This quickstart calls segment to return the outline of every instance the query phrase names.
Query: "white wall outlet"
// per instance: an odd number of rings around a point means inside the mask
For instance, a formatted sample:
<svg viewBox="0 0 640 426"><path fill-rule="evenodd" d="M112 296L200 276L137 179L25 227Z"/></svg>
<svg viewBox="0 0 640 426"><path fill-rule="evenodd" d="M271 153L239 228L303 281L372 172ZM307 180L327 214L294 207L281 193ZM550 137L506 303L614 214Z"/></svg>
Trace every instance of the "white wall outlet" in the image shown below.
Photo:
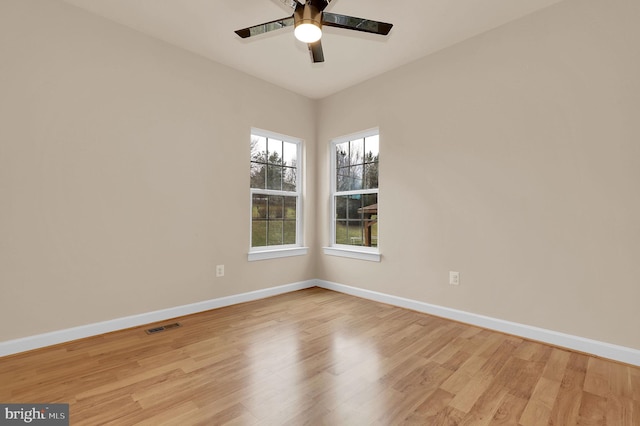
<svg viewBox="0 0 640 426"><path fill-rule="evenodd" d="M459 272L454 271L450 271L449 274L449 284L452 285L459 285L460 281L460 276Z"/></svg>
<svg viewBox="0 0 640 426"><path fill-rule="evenodd" d="M216 277L223 277L225 273L224 270L224 265L216 265Z"/></svg>

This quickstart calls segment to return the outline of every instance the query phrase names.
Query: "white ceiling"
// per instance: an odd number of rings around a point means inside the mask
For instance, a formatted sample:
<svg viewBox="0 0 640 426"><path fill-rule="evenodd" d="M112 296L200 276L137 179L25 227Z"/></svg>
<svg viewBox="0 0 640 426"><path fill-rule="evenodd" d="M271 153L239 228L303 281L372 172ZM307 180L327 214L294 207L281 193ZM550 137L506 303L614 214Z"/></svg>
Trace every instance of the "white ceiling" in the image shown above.
<svg viewBox="0 0 640 426"><path fill-rule="evenodd" d="M311 64L305 44L295 40L292 27L243 40L235 34L235 30L291 15L291 11L278 0L64 0L69 3L149 35L290 90L311 98L321 98L407 63L563 0L333 0L326 10L330 12L392 23L394 27L387 37L328 27L324 27L322 41L325 63Z"/></svg>

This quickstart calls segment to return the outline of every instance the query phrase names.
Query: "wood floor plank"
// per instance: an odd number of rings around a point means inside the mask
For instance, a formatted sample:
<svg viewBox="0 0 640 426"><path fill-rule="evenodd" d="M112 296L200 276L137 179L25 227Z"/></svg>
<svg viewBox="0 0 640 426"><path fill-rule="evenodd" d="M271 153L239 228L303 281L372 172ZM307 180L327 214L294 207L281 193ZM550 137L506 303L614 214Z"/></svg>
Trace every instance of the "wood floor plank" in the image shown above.
<svg viewBox="0 0 640 426"><path fill-rule="evenodd" d="M501 383L514 395L528 400L531 396L538 381L541 376L544 365L540 363L535 363L530 361L526 361L520 358L512 357L505 364L496 377L496 380Z"/></svg>
<svg viewBox="0 0 640 426"><path fill-rule="evenodd" d="M610 394L606 401L606 415L605 417L608 424L634 424L633 421L634 401L631 399L620 397L614 394Z"/></svg>
<svg viewBox="0 0 640 426"><path fill-rule="evenodd" d="M406 419L409 424L415 424L424 425L431 424L432 419L447 407L455 395L445 391L439 388L429 395Z"/></svg>
<svg viewBox="0 0 640 426"><path fill-rule="evenodd" d="M512 357L513 352L516 350L519 344L508 340L503 340L491 351L484 351L486 362L481 368L480 373L486 376L494 377L503 369L505 365Z"/></svg>
<svg viewBox="0 0 640 426"><path fill-rule="evenodd" d="M473 355L466 360L441 386L442 389L455 395L461 391L467 384L472 377L487 363L487 359Z"/></svg>
<svg viewBox="0 0 640 426"><path fill-rule="evenodd" d="M636 401L640 402L640 374L634 374L634 370L630 368L631 371L630 376L631 386L632 398Z"/></svg>
<svg viewBox="0 0 640 426"><path fill-rule="evenodd" d="M313 288L191 315L160 323L116 332L7 357L0 358L0 401L8 403L69 403L72 425L235 425L478 425L595 425L640 426L640 368L626 365L419 313L318 288ZM149 336L144 329L177 321L182 326Z"/></svg>
<svg viewBox="0 0 640 426"><path fill-rule="evenodd" d="M543 371L542 376L550 380L561 382L564 376L565 371L570 358L570 352L556 348L553 348L551 352L548 360Z"/></svg>
<svg viewBox="0 0 640 426"><path fill-rule="evenodd" d="M461 412L468 413L481 396L491 385L494 380L493 378L480 376L478 377L472 377L467 383L456 395L449 405L451 407Z"/></svg>
<svg viewBox="0 0 640 426"><path fill-rule="evenodd" d="M588 362L585 379L584 388L586 392L606 398L611 389L610 380L610 370L613 365L608 362L598 358L590 358Z"/></svg>
<svg viewBox="0 0 640 426"><path fill-rule="evenodd" d="M511 394L507 393L503 401L494 414L488 426L510 426L517 425L520 418L528 402L526 399L517 397Z"/></svg>
<svg viewBox="0 0 640 426"><path fill-rule="evenodd" d="M541 377L536 386L520 419L521 426L530 426L547 425L550 418L555 401L561 384L560 382Z"/></svg>
<svg viewBox="0 0 640 426"><path fill-rule="evenodd" d="M466 414L450 406L447 406L433 417L426 424L432 425L447 426L459 426L463 420Z"/></svg>
<svg viewBox="0 0 640 426"><path fill-rule="evenodd" d="M493 381L489 387L483 392L461 422L460 426L486 426L490 424L498 410L509 393L500 383Z"/></svg>
<svg viewBox="0 0 640 426"><path fill-rule="evenodd" d="M588 426L605 426L607 423L606 417L607 411L607 401L604 397L584 391L582 394L578 416L578 420L577 424Z"/></svg>
<svg viewBox="0 0 640 426"><path fill-rule="evenodd" d="M579 417L579 411L581 403L584 380L586 372L581 369L572 369L568 368L563 378L551 412L549 424L556 426L577 424Z"/></svg>

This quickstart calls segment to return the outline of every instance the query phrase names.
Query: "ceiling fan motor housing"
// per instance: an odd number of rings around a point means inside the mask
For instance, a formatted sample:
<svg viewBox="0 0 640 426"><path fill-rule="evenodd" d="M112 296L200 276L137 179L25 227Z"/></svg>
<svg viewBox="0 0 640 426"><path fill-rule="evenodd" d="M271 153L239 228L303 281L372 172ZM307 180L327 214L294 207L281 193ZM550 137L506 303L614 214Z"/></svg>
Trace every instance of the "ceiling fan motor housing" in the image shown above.
<svg viewBox="0 0 640 426"><path fill-rule="evenodd" d="M315 26L320 29L322 28L322 12L315 6L311 2L307 2L303 7L299 7L295 9L294 16L294 25L296 28L300 25L305 24L310 24Z"/></svg>

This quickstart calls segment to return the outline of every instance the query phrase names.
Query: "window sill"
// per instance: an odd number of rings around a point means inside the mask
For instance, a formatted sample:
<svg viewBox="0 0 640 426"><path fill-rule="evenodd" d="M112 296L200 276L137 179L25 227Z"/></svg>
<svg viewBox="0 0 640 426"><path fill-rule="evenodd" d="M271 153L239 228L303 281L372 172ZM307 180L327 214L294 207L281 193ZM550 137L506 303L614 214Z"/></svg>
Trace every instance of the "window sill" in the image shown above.
<svg viewBox="0 0 640 426"><path fill-rule="evenodd" d="M294 248L273 249L269 250L253 251L248 253L248 261L254 261L296 256L306 255L308 251L308 247L292 247Z"/></svg>
<svg viewBox="0 0 640 426"><path fill-rule="evenodd" d="M324 247L323 249L325 255L344 257L376 262L380 262L381 258L381 254L379 252L367 251L353 249L333 247Z"/></svg>

